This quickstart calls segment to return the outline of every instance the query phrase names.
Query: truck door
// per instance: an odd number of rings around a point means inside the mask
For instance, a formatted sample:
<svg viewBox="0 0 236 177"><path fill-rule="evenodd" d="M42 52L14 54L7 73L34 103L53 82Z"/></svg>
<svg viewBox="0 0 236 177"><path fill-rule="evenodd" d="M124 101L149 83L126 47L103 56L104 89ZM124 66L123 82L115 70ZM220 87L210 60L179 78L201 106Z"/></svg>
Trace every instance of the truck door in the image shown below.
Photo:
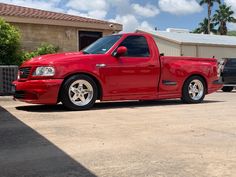
<svg viewBox="0 0 236 177"><path fill-rule="evenodd" d="M154 98L157 94L158 81L160 69L158 56L155 56L154 52L150 50L147 40L144 36L140 35L133 35L127 37L123 40L119 46L125 46L127 49L127 53L123 56L116 58L114 56L113 62L114 64L107 66L105 76L107 82L106 82L109 86L109 93L117 99L122 98L122 96L127 99L131 99L143 97L150 97Z"/></svg>

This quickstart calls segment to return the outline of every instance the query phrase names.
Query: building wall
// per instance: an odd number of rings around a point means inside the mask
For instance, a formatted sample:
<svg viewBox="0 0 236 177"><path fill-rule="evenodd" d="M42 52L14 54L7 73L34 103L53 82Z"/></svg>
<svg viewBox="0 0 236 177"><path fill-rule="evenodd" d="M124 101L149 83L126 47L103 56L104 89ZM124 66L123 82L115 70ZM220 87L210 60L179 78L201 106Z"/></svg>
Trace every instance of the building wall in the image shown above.
<svg viewBox="0 0 236 177"><path fill-rule="evenodd" d="M219 46L201 45L181 45L176 43L161 39L157 38L155 38L155 41L158 47L159 47L160 53L164 53L167 56L190 56L195 57L212 58L214 55L216 59L228 58L236 58L236 47Z"/></svg>
<svg viewBox="0 0 236 177"><path fill-rule="evenodd" d="M218 59L227 58L236 58L236 46L235 48L233 47L225 47L221 46L223 47L206 46L199 46L198 53L199 53L199 57L210 57L210 58L214 56Z"/></svg>
<svg viewBox="0 0 236 177"><path fill-rule="evenodd" d="M28 51L31 51L38 47L42 43L47 43L52 44L59 47L61 51L77 51L79 47L78 40L78 31L81 30L95 31L97 30L85 29L81 29L74 27L59 26L51 25L43 25L24 23L11 23L15 26L18 27L21 33L22 38L21 39L22 48ZM112 31L106 30L100 31L102 30L98 30L98 31L103 32L103 35L107 35L112 34Z"/></svg>
<svg viewBox="0 0 236 177"><path fill-rule="evenodd" d="M197 57L197 46L191 45L182 45L182 53L181 51L182 55L183 56L188 56Z"/></svg>
<svg viewBox="0 0 236 177"><path fill-rule="evenodd" d="M213 56L218 59L227 58L236 58L236 47L231 47L219 46L215 46L199 45L201 46L193 45L184 45L182 48L183 57L184 56L202 57L205 58L212 58Z"/></svg>
<svg viewBox="0 0 236 177"><path fill-rule="evenodd" d="M160 53L164 53L164 55L171 56L180 56L181 52L181 48L180 45L172 42L170 42L166 40L161 39L156 37L154 37L154 39L156 43L157 47L158 45L159 51Z"/></svg>

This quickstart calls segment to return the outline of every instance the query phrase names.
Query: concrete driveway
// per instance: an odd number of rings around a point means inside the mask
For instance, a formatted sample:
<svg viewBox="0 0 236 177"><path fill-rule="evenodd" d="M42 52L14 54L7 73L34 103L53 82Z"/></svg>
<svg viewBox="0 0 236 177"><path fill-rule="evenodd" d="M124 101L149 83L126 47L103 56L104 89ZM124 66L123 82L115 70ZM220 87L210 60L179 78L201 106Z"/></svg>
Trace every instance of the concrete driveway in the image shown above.
<svg viewBox="0 0 236 177"><path fill-rule="evenodd" d="M78 177L86 176L97 177L174 177L233 177L236 173L236 92L228 93L219 92L206 97L206 101L202 104L188 105L176 100L159 101L143 103L136 102L98 103L93 110L78 112L66 112L61 105L55 106L41 106L12 101L10 97L0 97L0 177L9 177Z"/></svg>

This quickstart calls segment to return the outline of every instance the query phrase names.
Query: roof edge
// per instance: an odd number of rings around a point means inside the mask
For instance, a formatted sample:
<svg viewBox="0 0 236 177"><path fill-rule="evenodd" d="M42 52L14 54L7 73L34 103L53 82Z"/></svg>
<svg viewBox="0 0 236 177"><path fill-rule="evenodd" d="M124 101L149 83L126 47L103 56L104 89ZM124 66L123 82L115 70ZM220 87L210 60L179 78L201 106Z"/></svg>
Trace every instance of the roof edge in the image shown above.
<svg viewBox="0 0 236 177"><path fill-rule="evenodd" d="M16 8L20 9L22 11L33 10L44 13L49 13L58 15L62 15L67 16L73 18L78 18L82 19L81 21L77 20L70 21L71 23L66 23L70 20L60 19L54 19L46 18L40 17L42 18L33 17L29 17L20 15L18 16L14 14L8 14L0 13L1 17L11 20L11 21L8 22L19 22L23 23L24 22L19 19L25 19L23 20L30 19L27 21L29 21L34 24L38 24L39 22L40 21L47 24L46 21L53 21L53 25L58 25L63 26L61 23L63 22L67 24L71 24L68 26L76 26L72 24L73 23L78 24L95 24L100 27L101 26L106 27L105 29L109 30L118 31L122 31L123 29L123 25L115 22L105 21L107 20L102 20L94 18L79 16L68 14L60 12L44 10L36 8L27 7L19 5L10 4L6 3L0 3L0 7L5 8L7 8L8 7L13 9ZM115 27L111 27L109 26L111 24ZM58 23L56 22L57 20L58 22Z"/></svg>
<svg viewBox="0 0 236 177"><path fill-rule="evenodd" d="M148 32L144 30L140 29L137 29L136 32L140 32L145 33L152 35L154 35L154 37L157 37L164 40L178 44L180 44L180 45L184 43L179 41L178 41L167 38L162 36L158 36L156 33L156 35Z"/></svg>
<svg viewBox="0 0 236 177"><path fill-rule="evenodd" d="M236 47L236 43L235 45L225 44L215 44L209 43L193 42L184 42L171 39L170 38L159 35L158 36L158 31L157 34L153 34L144 30L140 29L135 30L138 32L142 32L147 33L154 36L155 37L171 42L181 45L189 45L200 46L198 45L207 46L223 47L227 47L234 48Z"/></svg>
<svg viewBox="0 0 236 177"><path fill-rule="evenodd" d="M123 27L124 26L111 23L112 24L114 25L112 29L109 24L110 23L106 24L99 23L83 22L78 22L62 20L47 19L35 18L24 17L8 16L0 16L3 17L7 22L14 23L22 23L39 24L50 25L59 26L76 27L83 28L100 29L114 31L118 31L118 32L123 30Z"/></svg>
<svg viewBox="0 0 236 177"><path fill-rule="evenodd" d="M4 5L19 7L28 9L37 10L44 12L52 13L61 14L73 17L79 17L85 19L91 20L95 20L99 21L103 23L110 23L118 25L123 25L115 22L114 23L104 20L102 20L94 18L79 16L71 14L69 14L61 12L54 11L44 10L42 9L29 7L25 6L12 4L4 3L0 2L0 6L1 4Z"/></svg>

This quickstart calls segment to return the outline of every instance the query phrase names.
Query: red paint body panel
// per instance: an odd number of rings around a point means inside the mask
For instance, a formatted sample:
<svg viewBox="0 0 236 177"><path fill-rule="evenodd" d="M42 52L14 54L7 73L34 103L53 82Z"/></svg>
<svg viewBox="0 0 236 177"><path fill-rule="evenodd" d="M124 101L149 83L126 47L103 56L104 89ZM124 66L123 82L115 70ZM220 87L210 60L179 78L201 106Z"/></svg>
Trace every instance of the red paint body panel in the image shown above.
<svg viewBox="0 0 236 177"><path fill-rule="evenodd" d="M151 35L140 33L129 33L127 34L123 34L120 40L105 54L84 54L80 52L70 53L65 53L41 56L30 60L24 63L21 67L31 67L31 74L27 79L23 79L13 82L16 87L16 91L23 91L37 95L34 99L26 96L21 101L40 104L56 104L61 85L66 78L74 74L82 73L90 75L100 83L102 92L101 100L143 100L160 99L179 98L181 97L183 84L186 79L192 75L199 75L205 78L208 88L208 93L212 93L222 87L222 85L212 83L218 79L217 74L217 63L216 59L185 57L177 57L159 56L159 51ZM117 58L111 55L122 41L127 37L133 35L140 35L145 37L148 43L150 52L150 57L136 58L123 57ZM33 77L32 74L37 66L53 66L57 73L52 77ZM166 85L165 81L177 83L172 85ZM107 67L97 67L97 64L105 64Z"/></svg>
<svg viewBox="0 0 236 177"><path fill-rule="evenodd" d="M26 96L25 97L24 99L19 99L19 100L30 103L41 104L56 104L60 87L60 86L63 81L62 79L49 79L47 80L30 80L22 82L18 81L13 82L13 83L16 87L16 90L21 91L25 91L22 93Z"/></svg>
<svg viewBox="0 0 236 177"><path fill-rule="evenodd" d="M202 76L205 80L207 84L208 88L208 93L211 93L218 90L218 89L222 87L222 85L217 85L212 83L217 80L218 80L217 73L217 64L216 59L197 58L187 57L161 57L161 61L163 70L162 71L161 80L165 80L176 81L177 85L170 87L160 83L159 87L159 91L160 97L163 95L169 95L170 93L179 95L180 98L182 89L185 80L189 77L193 75L198 75Z"/></svg>

